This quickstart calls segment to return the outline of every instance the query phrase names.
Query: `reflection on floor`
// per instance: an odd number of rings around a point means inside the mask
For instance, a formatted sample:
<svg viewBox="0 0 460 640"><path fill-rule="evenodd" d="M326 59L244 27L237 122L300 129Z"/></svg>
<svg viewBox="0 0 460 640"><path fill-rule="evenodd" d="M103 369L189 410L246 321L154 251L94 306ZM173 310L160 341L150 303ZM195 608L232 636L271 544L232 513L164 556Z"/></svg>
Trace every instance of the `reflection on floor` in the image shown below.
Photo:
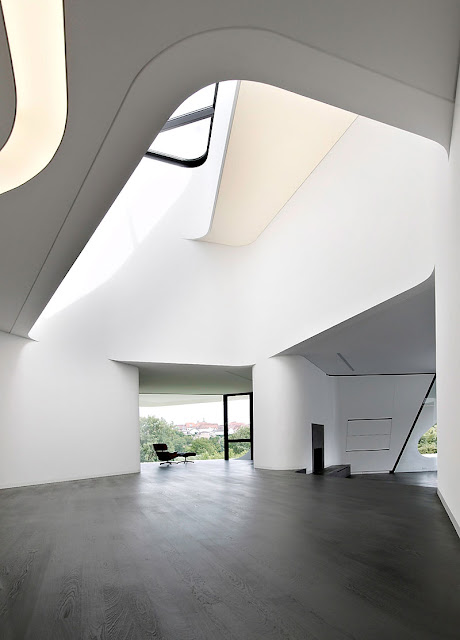
<svg viewBox="0 0 460 640"><path fill-rule="evenodd" d="M145 464L140 474L0 491L0 637L4 640L120 639L229 640L283 639L288 640L457 640L460 626L460 542L433 488L369 479L338 479L292 473L255 470L249 461L211 461L161 468L156 464Z"/></svg>
<svg viewBox="0 0 460 640"><path fill-rule="evenodd" d="M356 479L375 480L400 484L415 485L419 486L437 488L437 471L425 471L423 472L405 472L390 474L391 473L369 474L361 474L353 475L352 478Z"/></svg>

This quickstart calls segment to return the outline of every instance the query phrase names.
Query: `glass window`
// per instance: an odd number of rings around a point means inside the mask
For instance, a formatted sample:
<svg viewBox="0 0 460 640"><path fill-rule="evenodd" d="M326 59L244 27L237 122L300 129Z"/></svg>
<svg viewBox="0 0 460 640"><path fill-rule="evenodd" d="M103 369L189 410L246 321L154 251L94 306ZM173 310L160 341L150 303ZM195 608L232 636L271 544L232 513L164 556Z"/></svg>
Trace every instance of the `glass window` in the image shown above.
<svg viewBox="0 0 460 640"><path fill-rule="evenodd" d="M163 128L148 149L146 156L150 158L179 165L192 167L201 165L206 159L208 153L218 85L214 84L200 90L191 96L180 105L168 120Z"/></svg>
<svg viewBox="0 0 460 640"><path fill-rule="evenodd" d="M211 118L205 119L162 132L156 138L149 149L150 152L167 155L187 160L198 158L206 153L208 144L211 122Z"/></svg>
<svg viewBox="0 0 460 640"><path fill-rule="evenodd" d="M206 87L197 92L184 101L176 110L169 119L172 119L182 115L186 114L208 107L213 106L215 90L216 85L214 84Z"/></svg>
<svg viewBox="0 0 460 640"><path fill-rule="evenodd" d="M418 449L419 453L425 456L432 456L437 454L437 424L435 424L425 433L420 437L418 444Z"/></svg>

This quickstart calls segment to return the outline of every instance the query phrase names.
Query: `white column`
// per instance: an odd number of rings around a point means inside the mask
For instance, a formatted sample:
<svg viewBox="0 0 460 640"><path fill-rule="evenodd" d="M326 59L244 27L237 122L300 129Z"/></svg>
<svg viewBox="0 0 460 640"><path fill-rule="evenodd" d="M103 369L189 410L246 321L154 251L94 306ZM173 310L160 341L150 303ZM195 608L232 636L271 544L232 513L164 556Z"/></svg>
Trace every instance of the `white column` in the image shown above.
<svg viewBox="0 0 460 640"><path fill-rule="evenodd" d="M311 422L317 422L325 425L326 455L328 444L333 428L333 387L326 375L301 356L277 356L256 364L253 371L254 411L254 466L258 468L281 470L306 468L309 473L312 468Z"/></svg>

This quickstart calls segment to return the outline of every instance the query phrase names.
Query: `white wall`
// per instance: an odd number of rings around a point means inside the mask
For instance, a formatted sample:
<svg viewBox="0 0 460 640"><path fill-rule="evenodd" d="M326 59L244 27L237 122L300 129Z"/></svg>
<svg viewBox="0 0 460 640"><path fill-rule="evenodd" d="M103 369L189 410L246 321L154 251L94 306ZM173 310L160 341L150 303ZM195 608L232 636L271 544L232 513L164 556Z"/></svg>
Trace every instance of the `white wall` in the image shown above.
<svg viewBox="0 0 460 640"><path fill-rule="evenodd" d="M440 209L437 218L436 293L437 377L438 455L438 492L460 536L460 486L459 469L460 433L458 393L460 388L460 338L459 334L460 320L460 165L460 94L457 89L457 94L448 173L448 205Z"/></svg>
<svg viewBox="0 0 460 640"><path fill-rule="evenodd" d="M129 271L130 258L139 246L152 249L143 241L150 235L161 245L174 228L173 240L192 249L197 243L183 241L177 231L177 215L181 216L181 232L202 233L211 216L233 105L236 82L229 82L220 92L221 104L214 128L213 143L208 163L192 171L144 159L130 183L85 250L84 259L68 274L67 281L45 311L33 336L36 342L0 333L0 388L2 396L0 407L0 487L16 486L135 472L139 472L138 369L110 360L110 331L121 321L122 333L136 331L136 319L143 318L137 299L130 311L134 315L119 313L123 298L113 284L114 274L121 270L121 289L125 288L123 278ZM153 305L159 321L155 331L161 331L161 320L168 322L168 313L158 314L156 302L161 295L162 267L171 263L171 245L166 242L166 257L150 255L140 280L143 291L140 297ZM146 298L145 292L153 286L157 293ZM170 216L165 226L162 219L168 212ZM125 292L130 290L132 283L127 282ZM164 310L169 302L161 301ZM153 267L156 279L150 274Z"/></svg>
<svg viewBox="0 0 460 640"><path fill-rule="evenodd" d="M244 307L251 308L252 330L244 333L247 350L253 344L254 357L277 353L396 295L427 279L434 269L433 219L440 206L441 173L446 167L446 153L433 143L370 120L358 118L256 242L248 248L248 271L251 281Z"/></svg>
<svg viewBox="0 0 460 640"><path fill-rule="evenodd" d="M430 373L421 375L379 376L345 376L336 378L337 392L337 433L340 461L351 465L352 473L369 472L387 472L393 469L394 465L426 394L433 377ZM347 420L371 420L380 418L392 418L392 425L389 449L378 451L347 451Z"/></svg>
<svg viewBox="0 0 460 640"><path fill-rule="evenodd" d="M254 244L244 247L231 247L182 239L190 208L190 193L187 187L109 280L44 323L40 319L31 335L39 340L48 326L74 340L76 333L94 341L104 339L108 356L118 360L220 364L253 364L408 289L426 279L433 270L433 217L440 201L438 176L445 166L445 154L435 143L360 117ZM118 235L125 237L130 215L127 211L125 226L105 224L106 247L117 246ZM84 269L86 249L62 285L60 293L70 286L75 273ZM92 280L102 268L95 259L86 276ZM153 192L144 206L154 209L155 199Z"/></svg>
<svg viewBox="0 0 460 640"><path fill-rule="evenodd" d="M71 423L81 430L72 429L62 441L76 452L70 466L48 452L48 446L38 449L40 462L31 469L9 466L3 483L18 484L132 471L137 467L137 445L131 437L137 427L131 374L122 384L108 358L117 360L217 364L259 364L259 373L268 357L419 283L430 275L433 267L432 218L439 205L438 178L446 160L436 144L360 117L255 243L246 247L230 247L183 239L185 233L205 220L199 216L189 221L190 212L200 213L196 202L189 201L195 191L185 182L181 193L156 215L157 198L154 190L136 201L136 220L141 221L139 234L133 233L132 209L121 201L120 209L116 203L102 225L103 243L95 236L92 248L85 249L57 295L68 299L55 314L40 319L31 335L40 342L26 359L17 357L22 363L14 389L24 386L22 380L37 379L36 403L41 396L41 438L47 445L54 441L64 403L55 408L55 389L77 384L81 375L80 408ZM22 455L21 444L29 439L34 428L28 404L14 392L16 401L2 417L2 428L9 443L7 457L18 462ZM307 432L294 431L286 457L277 468L311 467ZM119 429L107 464L97 454L111 432L110 409L105 420L94 398L96 393L109 394ZM316 398L309 409L299 404L293 423L327 422L330 418L318 415ZM256 465L271 466L272 453L258 449L255 444ZM71 288L81 272L85 284L79 298ZM326 448L326 464L336 463L333 440ZM11 424L23 424L21 437L10 439ZM131 242L121 262L116 263L117 249ZM306 379L309 366L304 359L297 365ZM205 192L206 215L210 215L210 194ZM101 260L101 246L114 250ZM107 261L115 260L111 275L106 273ZM16 356L10 355L9 369L15 369ZM151 214L156 224L147 226Z"/></svg>
<svg viewBox="0 0 460 640"><path fill-rule="evenodd" d="M334 399L333 380L301 356L279 356L257 363L253 369L254 413L254 464L256 468L273 469L299 469L306 468L309 473L312 469L312 443L311 424L316 422L325 426L325 465L336 463L334 428Z"/></svg>
<svg viewBox="0 0 460 640"><path fill-rule="evenodd" d="M352 473L385 472L392 470L433 378L431 374L399 376L347 376L337 377L327 376L302 356L277 356L255 364L253 371L254 409L254 460L256 468L279 469L293 469L306 468L309 473L312 469L311 423L325 424L325 466L336 464L350 464ZM347 451L347 424L349 420L376 420L391 417L392 425L388 450L372 451ZM413 461L408 459L403 470L417 470L409 468Z"/></svg>
<svg viewBox="0 0 460 640"><path fill-rule="evenodd" d="M138 381L137 368L110 361L97 352L93 355L79 344L75 348L42 344L0 332L0 488L127 473L139 472Z"/></svg>

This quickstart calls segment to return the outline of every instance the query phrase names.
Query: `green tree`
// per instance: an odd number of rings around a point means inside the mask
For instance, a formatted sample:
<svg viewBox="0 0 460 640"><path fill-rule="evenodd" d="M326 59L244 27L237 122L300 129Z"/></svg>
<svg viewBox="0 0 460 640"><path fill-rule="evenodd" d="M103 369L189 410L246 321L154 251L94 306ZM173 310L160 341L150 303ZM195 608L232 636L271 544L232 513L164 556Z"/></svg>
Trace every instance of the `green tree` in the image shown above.
<svg viewBox="0 0 460 640"><path fill-rule="evenodd" d="M192 451L197 453L196 459L202 460L213 459L223 459L224 455L223 436L213 436L209 438L197 437L184 434L177 430L173 423L168 423L165 419L154 416L140 417L140 456L141 462L157 461L158 459L152 447L152 443L167 443L169 451Z"/></svg>
<svg viewBox="0 0 460 640"><path fill-rule="evenodd" d="M420 439L418 445L418 449L421 454L428 454L437 453L437 423L427 431Z"/></svg>
<svg viewBox="0 0 460 640"><path fill-rule="evenodd" d="M174 424L156 416L140 417L140 462L149 462L158 460L153 448L153 443L167 443L169 451L195 451L197 460L224 459L224 445L223 436L213 436L206 438L183 434L175 428ZM229 454L231 458L238 458L244 455L250 448L250 443L229 443ZM249 438L250 434L249 425L240 428L230 437L235 438Z"/></svg>
<svg viewBox="0 0 460 640"><path fill-rule="evenodd" d="M229 458L239 458L245 455L250 449L250 442L233 443L229 442ZM250 429L249 425L245 426L239 427L231 437L232 438L237 439L250 438Z"/></svg>
<svg viewBox="0 0 460 640"><path fill-rule="evenodd" d="M197 453L197 458L202 460L213 459L223 459L224 455L223 440L222 436L214 436L207 438L200 437L193 440L193 448L191 449Z"/></svg>
<svg viewBox="0 0 460 640"><path fill-rule="evenodd" d="M195 450L190 448L193 438L182 433L175 428L173 424L155 416L140 417L140 456L141 462L157 461L158 459L152 447L152 443L166 443L170 451L191 450Z"/></svg>

